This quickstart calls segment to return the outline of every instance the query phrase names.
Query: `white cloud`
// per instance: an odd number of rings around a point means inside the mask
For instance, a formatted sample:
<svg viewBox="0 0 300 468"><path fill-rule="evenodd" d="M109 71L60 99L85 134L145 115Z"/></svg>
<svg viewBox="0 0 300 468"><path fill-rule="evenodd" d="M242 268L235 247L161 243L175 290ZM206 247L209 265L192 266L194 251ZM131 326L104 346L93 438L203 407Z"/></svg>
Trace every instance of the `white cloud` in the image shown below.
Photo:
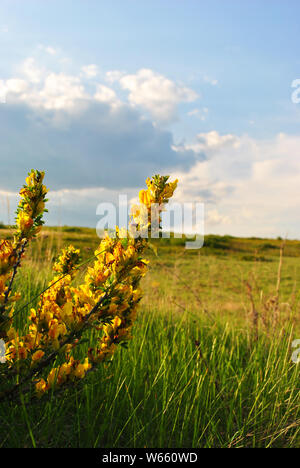
<svg viewBox="0 0 300 468"><path fill-rule="evenodd" d="M6 86L4 81L2 80L0 80L0 104L2 104L6 103L6 94L7 94L6 90Z"/></svg>
<svg viewBox="0 0 300 468"><path fill-rule="evenodd" d="M25 102L32 107L37 107L49 110L74 109L77 103L84 99L107 103L114 108L122 104L116 93L112 88L101 83L97 84L96 92L92 93L86 89L86 80L99 76L99 70L96 64L83 65L77 75L70 74L63 72L58 73L38 64L36 58L32 56L25 59L19 69L20 76L1 83L1 90L5 88L7 92L15 96L8 96L15 99L17 94L19 100ZM199 97L193 90L175 82L149 69L141 69L135 74L130 75L118 70L108 71L103 79L111 84L118 82L122 89L129 91L128 101L123 103L134 107L138 107L149 112L155 123L164 123L177 118L178 104L186 102L193 102ZM57 50L50 46L39 45L38 49L45 51L51 55L56 55ZM13 81L17 87L17 81L20 89L12 89ZM205 115L208 109L204 108L201 115ZM62 60L58 57L56 61L57 66Z"/></svg>
<svg viewBox="0 0 300 468"><path fill-rule="evenodd" d="M4 80L0 80L0 96L1 102L6 102L7 96L9 94L17 95L21 95L27 90L28 86L26 81L21 79L16 78L12 78L5 81Z"/></svg>
<svg viewBox="0 0 300 468"><path fill-rule="evenodd" d="M204 75L203 77L203 81L210 84L210 85L214 86L218 85L218 80L207 75Z"/></svg>
<svg viewBox="0 0 300 468"><path fill-rule="evenodd" d="M229 216L223 215L216 209L212 209L205 213L205 221L208 227L214 227L222 225L228 225L230 224L230 220Z"/></svg>
<svg viewBox="0 0 300 468"><path fill-rule="evenodd" d="M41 80L44 73L44 70L37 66L33 57L28 57L23 63L21 68L21 72L27 79L30 83L36 84L40 83Z"/></svg>
<svg viewBox="0 0 300 468"><path fill-rule="evenodd" d="M201 133L197 134L195 143L187 144L184 145L183 149L187 150L191 150L197 153L205 152L207 154L213 154L216 150L223 149L223 150L227 147L231 147L238 148L240 144L240 138L234 135L229 134L225 135L221 135L216 131L212 131L207 133Z"/></svg>
<svg viewBox="0 0 300 468"><path fill-rule="evenodd" d="M200 119L201 121L205 121L207 117L208 111L209 111L207 107L205 107L201 109L197 108L192 110L188 112L187 113L188 116L192 117L196 117Z"/></svg>
<svg viewBox="0 0 300 468"><path fill-rule="evenodd" d="M126 74L126 72L117 70L112 70L114 71L110 71L106 72L105 77L106 81L110 83L119 82L122 77Z"/></svg>
<svg viewBox="0 0 300 468"><path fill-rule="evenodd" d="M99 71L98 66L94 64L89 64L91 65L83 66L81 69L84 75L88 78L92 78L96 77L99 73Z"/></svg>
<svg viewBox="0 0 300 468"><path fill-rule="evenodd" d="M52 47L49 46L45 48L45 50L48 54L52 55L56 55L57 52L56 49L55 49Z"/></svg>
<svg viewBox="0 0 300 468"><path fill-rule="evenodd" d="M53 56L57 54L58 50L51 46L47 46L40 44L38 47L38 49L43 51L47 53L48 54Z"/></svg>
<svg viewBox="0 0 300 468"><path fill-rule="evenodd" d="M75 76L62 73L55 73L39 66L33 57L29 57L24 61L19 69L21 77L16 77L6 80L0 81L0 89L1 95L5 92L6 102L15 102L17 101L24 102L31 107L49 110L59 110L64 109L69 110L73 109L78 101L89 97L87 94L79 76Z"/></svg>
<svg viewBox="0 0 300 468"><path fill-rule="evenodd" d="M44 87L40 93L41 101L46 109L61 109L71 107L74 105L74 101L80 99L84 99L86 96L83 85L81 83L79 78L77 77L66 75L63 73L55 74L57 73L52 73L46 78Z"/></svg>
<svg viewBox="0 0 300 468"><path fill-rule="evenodd" d="M22 93L26 90L28 86L25 80L14 78L16 79L8 79L6 82L6 86L7 92L10 92L18 94Z"/></svg>
<svg viewBox="0 0 300 468"><path fill-rule="evenodd" d="M156 73L150 69L141 69L136 74L126 75L119 80L122 88L129 91L129 101L132 105L141 107L149 111L154 119L160 121L169 121L175 119L177 115L177 106L182 102L194 102L198 97L195 91L182 85L177 84L169 79L160 74Z"/></svg>
<svg viewBox="0 0 300 468"><path fill-rule="evenodd" d="M185 172L175 171L171 177L179 177L179 184L176 196L177 200L205 202L207 209L206 224L205 228L207 233L212 231L221 234L229 233L235 235L283 236L287 234L291 237L299 237L300 233L299 218L298 214L300 203L299 183L300 179L300 137L281 134L272 139L266 140L256 140L247 136L219 135L216 131L200 135L201 142L200 149L197 143L195 148L207 154L207 160L197 163L189 170ZM186 145L190 148L195 145Z"/></svg>
<svg viewBox="0 0 300 468"><path fill-rule="evenodd" d="M97 85L97 90L94 96L95 99L100 102L115 104L119 102L116 95L115 91L108 87L104 85L100 84Z"/></svg>
<svg viewBox="0 0 300 468"><path fill-rule="evenodd" d="M43 108L48 110L71 109L75 106L76 102L87 97L83 86L78 77L67 75L63 73L51 73L46 77L41 89L31 89L29 92L22 95L22 99L27 102L30 106Z"/></svg>

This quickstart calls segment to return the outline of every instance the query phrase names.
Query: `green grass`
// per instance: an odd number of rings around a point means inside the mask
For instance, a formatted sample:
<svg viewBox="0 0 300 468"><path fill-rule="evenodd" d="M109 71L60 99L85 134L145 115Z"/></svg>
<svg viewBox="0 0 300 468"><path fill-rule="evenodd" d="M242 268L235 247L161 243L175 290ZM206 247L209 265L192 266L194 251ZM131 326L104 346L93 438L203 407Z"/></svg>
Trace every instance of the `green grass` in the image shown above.
<svg viewBox="0 0 300 468"><path fill-rule="evenodd" d="M31 404L1 403L0 408L0 447L7 447L226 447L300 447L299 366L291 362L291 341L300 337L299 318L299 241L287 242L283 261L277 307L271 302L277 292L278 269L280 240L221 238L212 235L204 248L199 251L186 251L178 239L162 239L158 259L150 252L150 271L143 283L145 293L134 328L134 337L127 349L119 349L110 365L90 374L80 386ZM92 230L78 227L75 231L57 230L53 228L45 232L44 237L36 241L25 261L22 275L18 275L16 287L22 291L23 296L20 307L37 294L49 280L52 262L59 248L72 240L73 245L81 247L84 260L93 255L93 250L99 241ZM252 287L252 298L259 314L258 329L254 329L246 283ZM19 317L19 327L26 323L26 309Z"/></svg>

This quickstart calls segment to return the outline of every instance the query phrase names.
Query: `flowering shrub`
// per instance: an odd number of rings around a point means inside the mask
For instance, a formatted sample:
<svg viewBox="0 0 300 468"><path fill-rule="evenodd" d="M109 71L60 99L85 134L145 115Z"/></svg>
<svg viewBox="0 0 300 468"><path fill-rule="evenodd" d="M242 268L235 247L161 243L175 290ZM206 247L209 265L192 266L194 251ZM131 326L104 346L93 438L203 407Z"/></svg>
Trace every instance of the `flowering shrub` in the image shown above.
<svg viewBox="0 0 300 468"><path fill-rule="evenodd" d="M151 180L147 178L147 190L142 190L139 195L140 207L134 207L131 217L131 228L127 231L121 231L117 228L114 236L110 237L107 233L96 250L94 264L88 268L83 283L77 286L72 285L80 263L80 251L72 246L64 248L53 267L55 275L46 290L42 292L36 308L30 310L26 331L17 329L14 319L18 312L15 308L15 304L20 298L20 294L12 292L13 282L28 243L40 231L43 224L47 189L43 184L44 173L32 169L26 179L26 183L20 191L21 200L17 209L16 230L13 241L3 239L0 243L0 337L5 343L6 355L0 367L0 399L11 397L20 390L29 391L34 385L36 395L40 397L51 389L56 389L78 381L100 364L111 360L116 348L131 339L131 330L136 317L138 304L142 296L140 281L147 271L147 260L143 257L147 244L147 235L153 228L151 213L155 207L156 219L154 229L158 230L160 226L160 214L176 188L177 181L170 183L167 176L154 176ZM96 345L89 347L83 359L76 359L77 350L86 343L88 334L92 329L96 339Z"/></svg>

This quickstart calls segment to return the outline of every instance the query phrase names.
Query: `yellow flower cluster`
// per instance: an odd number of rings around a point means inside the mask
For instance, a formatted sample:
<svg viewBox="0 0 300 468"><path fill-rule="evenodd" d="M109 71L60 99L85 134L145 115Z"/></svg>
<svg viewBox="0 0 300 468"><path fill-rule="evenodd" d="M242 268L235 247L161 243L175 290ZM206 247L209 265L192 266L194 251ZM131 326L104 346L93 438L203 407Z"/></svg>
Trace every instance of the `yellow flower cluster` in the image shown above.
<svg viewBox="0 0 300 468"><path fill-rule="evenodd" d="M76 286L72 286L80 262L80 251L71 245L63 250L53 268L56 274L43 293L36 309L31 309L28 319L27 333L23 335L12 326L7 332L6 355L8 365L12 367L17 363L19 368L31 369L35 376L35 389L39 398L49 390L85 377L87 372L94 369L99 363L111 360L118 345L126 343L132 337L131 332L136 316L138 304L142 296L140 281L147 271L147 261L142 257L148 242L141 237L130 236L130 232L121 232L116 227L116 234L113 238L106 234L95 253L94 266L88 267L83 283ZM21 193L23 200L18 216L18 239L30 239L37 231L42 222L40 216L45 207L40 202L44 197L46 190L42 184L43 174L35 171L30 174ZM160 212L175 190L177 182L167 183L168 177L155 176L152 180L147 180L148 189L140 193L140 200L149 215L152 203L158 203ZM16 259L13 255L11 244L0 244L0 270L4 276ZM76 350L80 347L82 338L87 338L91 344L82 360L76 359ZM140 223L140 229L150 229L148 216L145 224ZM33 221L30 226L24 221L26 214ZM53 367L55 357L59 356L60 365ZM0 281L0 299L5 293ZM54 356L53 362L47 362L48 356ZM93 329L93 334L84 334Z"/></svg>
<svg viewBox="0 0 300 468"><path fill-rule="evenodd" d="M80 250L71 245L67 248L63 249L57 261L54 266L54 271L55 271L63 275L67 274L71 274L73 277L74 271L74 269L79 262L80 258Z"/></svg>
<svg viewBox="0 0 300 468"><path fill-rule="evenodd" d="M176 189L178 181L177 179L173 182L167 182L170 176L164 176L156 175L151 179L147 178L146 182L148 189L139 191L139 200L142 205L133 205L131 212L131 216L134 228L136 230L140 233L141 237L146 237L152 228L152 232L159 230L161 221L161 213Z"/></svg>
<svg viewBox="0 0 300 468"><path fill-rule="evenodd" d="M16 293L12 296L9 286L13 273L13 268L17 261L17 252L13 244L10 240L2 240L0 243L0 337L1 339L6 337L7 330L8 330L11 324L11 317L13 310L12 307L8 314L5 315L5 306L11 306L16 301L20 298L20 294Z"/></svg>
<svg viewBox="0 0 300 468"><path fill-rule="evenodd" d="M26 179L26 183L20 191L21 199L17 209L16 226L16 230L13 241L5 240L0 242L0 337L5 338L8 329L11 323L10 317L13 312L11 304L20 298L19 294L12 295L12 284L25 251L25 248L29 240L38 233L42 226L43 222L42 218L45 208L47 188L43 185L44 173L32 170ZM6 310L7 306L11 309L7 312Z"/></svg>
<svg viewBox="0 0 300 468"><path fill-rule="evenodd" d="M26 359L31 351L35 350L38 346L41 338L41 334L37 334L34 326L30 325L29 333L25 335L20 337L18 331L16 331L14 327L10 328L7 333L9 340L6 344L6 359L11 362Z"/></svg>
<svg viewBox="0 0 300 468"><path fill-rule="evenodd" d="M58 368L52 368L46 380L42 378L37 382L35 387L37 396L40 397L50 389L71 382L75 379L83 379L85 376L87 371L91 368L91 364L89 364L87 357L82 364L79 360L75 360L72 355L67 361Z"/></svg>
<svg viewBox="0 0 300 468"><path fill-rule="evenodd" d="M140 191L139 196L140 202L150 208L153 203L161 205L168 202L168 200L172 197L175 190L177 186L178 178L173 182L168 183L169 176L164 176L156 175L151 179L147 178L146 182L148 189Z"/></svg>
<svg viewBox="0 0 300 468"><path fill-rule="evenodd" d="M8 240L2 240L0 243L0 304L3 303L6 287L6 283L9 277L10 277L10 273L16 261L16 253L13 246L12 242Z"/></svg>
<svg viewBox="0 0 300 468"><path fill-rule="evenodd" d="M7 360L12 361L19 359L26 359L29 355L33 363L41 359L45 353L41 350L46 348L55 349L59 349L59 340L67 334L67 328L62 319L64 306L72 299L70 285L72 280L73 270L77 265L79 261L79 251L72 246L67 247L69 248L63 250L53 267L54 271L62 271L66 273L63 277L59 276L55 276L49 285L49 287L43 294L37 309L31 309L29 317L29 332L20 338L18 333L12 326L7 333L9 340L6 346L7 352ZM72 257L72 262L69 261Z"/></svg>
<svg viewBox="0 0 300 468"><path fill-rule="evenodd" d="M71 288L65 282L67 278L63 278L62 289L66 294L54 297L50 288L48 297L43 299L43 308L31 319L36 320L36 316L42 317L43 326L47 328L49 337L48 342L54 349L58 349L71 331L79 331L87 324L97 332L97 344L89 348L84 363L71 359L70 352L77 344L65 347L65 362L59 367L51 371L46 380L40 379L35 386L39 396L53 386L59 386L75 378L83 378L86 372L100 362L110 360L118 344L131 339L131 328L136 315L137 305L141 298L141 291L137 285L147 269L146 262L140 255L144 246L142 242L137 242L131 238L120 238L117 231L116 237L112 239L106 235L95 254L96 258L93 267L89 267L85 277L84 283L76 288ZM105 299L94 313L89 317L92 310L101 299ZM47 317L45 311L49 312ZM53 376L57 377L53 381ZM54 287L58 288L57 283Z"/></svg>
<svg viewBox="0 0 300 468"><path fill-rule="evenodd" d="M17 240L29 239L36 235L40 231L43 224L42 218L45 208L47 189L45 185L43 185L44 173L36 170L32 170L26 179L26 183L20 191L21 200L18 207L16 220L17 230L16 236Z"/></svg>

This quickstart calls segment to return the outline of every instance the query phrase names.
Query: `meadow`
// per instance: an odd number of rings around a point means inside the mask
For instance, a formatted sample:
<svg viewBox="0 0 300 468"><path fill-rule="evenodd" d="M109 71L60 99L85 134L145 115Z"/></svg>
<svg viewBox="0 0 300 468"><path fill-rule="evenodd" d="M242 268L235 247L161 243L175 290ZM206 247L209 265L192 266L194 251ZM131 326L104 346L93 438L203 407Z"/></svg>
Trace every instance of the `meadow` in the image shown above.
<svg viewBox="0 0 300 468"><path fill-rule="evenodd" d="M247 239L212 235L206 237L204 247L199 250L185 250L184 239L158 239L154 241L157 248L157 255L149 249L150 270L142 282L144 294L134 326L133 337L126 348L118 349L111 363L88 375L76 389L69 388L35 402L1 402L0 407L0 447L145 447L149 448L210 447L300 447L299 366L291 361L292 341L300 337L299 303L300 271L300 242L253 238ZM31 301L18 318L20 327L25 326L28 310L36 305L39 292L46 286L51 276L51 266L61 247L71 244L81 249L82 261L90 260L99 241L93 229L72 227L47 228L32 242L16 279L15 288L22 292L21 307ZM79 278L84 276L88 262L82 266ZM1 237L6 237L10 233L2 226Z"/></svg>

